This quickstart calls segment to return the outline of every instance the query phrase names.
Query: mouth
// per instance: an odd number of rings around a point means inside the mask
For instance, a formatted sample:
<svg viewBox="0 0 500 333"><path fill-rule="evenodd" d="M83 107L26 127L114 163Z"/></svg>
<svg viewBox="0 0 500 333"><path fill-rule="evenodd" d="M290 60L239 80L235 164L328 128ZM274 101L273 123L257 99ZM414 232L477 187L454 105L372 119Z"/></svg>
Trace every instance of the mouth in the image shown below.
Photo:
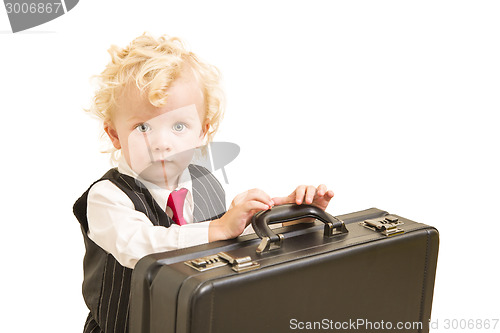
<svg viewBox="0 0 500 333"><path fill-rule="evenodd" d="M159 159L161 160L156 160L155 163L162 163L160 164L170 163L174 162L173 159Z"/></svg>

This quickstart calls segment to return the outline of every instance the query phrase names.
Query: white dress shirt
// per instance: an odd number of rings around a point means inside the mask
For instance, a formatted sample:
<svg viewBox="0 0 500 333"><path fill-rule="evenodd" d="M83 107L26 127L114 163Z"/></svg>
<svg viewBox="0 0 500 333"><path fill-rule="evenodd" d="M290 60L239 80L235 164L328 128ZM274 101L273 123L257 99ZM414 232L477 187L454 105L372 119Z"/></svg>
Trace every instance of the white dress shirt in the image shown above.
<svg viewBox="0 0 500 333"><path fill-rule="evenodd" d="M193 223L193 212L194 206L191 177L187 167L180 178L177 190L183 187L188 190L185 202L183 216L188 224L181 226L174 224L168 228L161 226L154 226L145 214L136 210L130 198L121 190L109 180L103 180L92 186L88 194L87 208L88 228L88 237L108 253L112 254L119 263L125 267L134 268L138 260L147 255L201 244L208 243L208 237L209 221ZM128 165L122 156L119 162L118 171L141 181L149 191L160 207L166 207L170 191L159 187L140 178ZM170 209L166 213L172 217Z"/></svg>

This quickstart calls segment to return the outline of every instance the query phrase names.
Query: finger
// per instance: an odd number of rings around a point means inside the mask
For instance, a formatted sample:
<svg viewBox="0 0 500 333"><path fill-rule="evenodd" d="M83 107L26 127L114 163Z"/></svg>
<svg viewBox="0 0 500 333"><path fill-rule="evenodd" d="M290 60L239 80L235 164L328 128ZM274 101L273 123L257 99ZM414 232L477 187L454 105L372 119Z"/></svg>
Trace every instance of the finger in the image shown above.
<svg viewBox="0 0 500 333"><path fill-rule="evenodd" d="M307 186L306 192L305 203L307 204L311 204L313 201L316 194L316 189L315 187L311 185L312 186Z"/></svg>
<svg viewBox="0 0 500 333"><path fill-rule="evenodd" d="M248 195L248 191L241 193L235 196L233 200L233 205L237 205L242 203Z"/></svg>
<svg viewBox="0 0 500 333"><path fill-rule="evenodd" d="M249 201L244 204L244 208L246 211L250 211L257 210L257 211L270 209L270 206L266 204L259 201L258 201L253 200Z"/></svg>
<svg viewBox="0 0 500 333"><path fill-rule="evenodd" d="M326 209L326 208L333 197L334 196L334 192L330 190L328 191L327 191L323 197L319 198L318 204L319 202L320 204L320 205L322 209Z"/></svg>
<svg viewBox="0 0 500 333"><path fill-rule="evenodd" d="M334 192L332 190L328 190L325 194L325 198L326 197L330 198L328 200L332 199L334 196Z"/></svg>
<svg viewBox="0 0 500 333"><path fill-rule="evenodd" d="M269 195L263 191L259 189L254 189L247 191L245 197L244 196L244 201L256 200L271 206L275 204L274 203Z"/></svg>
<svg viewBox="0 0 500 333"><path fill-rule="evenodd" d="M297 187L295 191L295 201L298 205L302 204L302 202L304 198L306 190L306 186L305 185L301 185Z"/></svg>
<svg viewBox="0 0 500 333"><path fill-rule="evenodd" d="M327 191L327 188L325 184L320 184L317 189L317 195L321 197L322 196L324 196Z"/></svg>
<svg viewBox="0 0 500 333"><path fill-rule="evenodd" d="M280 205L288 203L293 203L293 199L290 199L290 197L275 197L271 199L274 205Z"/></svg>

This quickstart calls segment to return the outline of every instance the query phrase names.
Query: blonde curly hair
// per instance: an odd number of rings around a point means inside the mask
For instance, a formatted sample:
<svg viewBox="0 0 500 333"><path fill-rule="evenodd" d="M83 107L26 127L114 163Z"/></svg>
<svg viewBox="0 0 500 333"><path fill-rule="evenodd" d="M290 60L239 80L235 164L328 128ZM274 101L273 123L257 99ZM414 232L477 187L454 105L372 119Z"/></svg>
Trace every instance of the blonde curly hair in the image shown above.
<svg viewBox="0 0 500 333"><path fill-rule="evenodd" d="M198 78L201 85L205 103L205 118L202 122L208 123L209 127L206 138L210 143L218 129L224 113L224 95L220 81L220 72L216 67L203 62L193 53L187 50L181 40L175 37L169 37L165 35L155 38L148 33L144 34L136 38L124 49L112 44L108 52L111 56L111 60L101 74L94 76L98 83L98 88L95 92L92 105L86 111L98 117L103 123L111 121L116 108L118 98L129 83L134 83L141 93L145 94L152 105L158 107L164 106L168 98L167 90L170 86L179 76L184 66L190 66ZM119 155L119 151L112 146L104 152L111 153L111 162L116 165ZM102 137L106 137L103 130Z"/></svg>

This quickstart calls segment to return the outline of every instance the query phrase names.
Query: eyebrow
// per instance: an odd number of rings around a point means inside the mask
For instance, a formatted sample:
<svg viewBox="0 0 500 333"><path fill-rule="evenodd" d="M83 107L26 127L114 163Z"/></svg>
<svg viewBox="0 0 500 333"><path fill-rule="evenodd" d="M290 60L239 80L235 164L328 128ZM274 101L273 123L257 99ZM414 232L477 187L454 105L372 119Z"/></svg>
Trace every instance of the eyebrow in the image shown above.
<svg viewBox="0 0 500 333"><path fill-rule="evenodd" d="M177 121L181 120L182 121L200 121L200 118L198 114L199 113L193 114L187 113L189 114L183 114L175 115L173 119Z"/></svg>
<svg viewBox="0 0 500 333"><path fill-rule="evenodd" d="M178 121L198 121L202 122L203 121L200 117L196 105L192 104L184 106L168 111L169 112L173 112L181 109L191 107L189 106L194 106L194 112L189 112L175 113L173 120ZM135 124L138 124L150 121L155 118L160 117L165 114L149 117L145 114L136 115L134 114L126 120Z"/></svg>
<svg viewBox="0 0 500 333"><path fill-rule="evenodd" d="M150 112L142 112L144 113L139 113L139 115L135 114L131 116L128 118L127 119L128 122L132 122L136 124L147 122L159 116L152 116L147 114Z"/></svg>
<svg viewBox="0 0 500 333"><path fill-rule="evenodd" d="M140 123L145 122L151 119L156 118L154 117L149 117L149 119L146 115L142 114L136 115L138 114L134 114L132 115L126 119L129 122ZM143 120L146 118L147 118L147 120Z"/></svg>

